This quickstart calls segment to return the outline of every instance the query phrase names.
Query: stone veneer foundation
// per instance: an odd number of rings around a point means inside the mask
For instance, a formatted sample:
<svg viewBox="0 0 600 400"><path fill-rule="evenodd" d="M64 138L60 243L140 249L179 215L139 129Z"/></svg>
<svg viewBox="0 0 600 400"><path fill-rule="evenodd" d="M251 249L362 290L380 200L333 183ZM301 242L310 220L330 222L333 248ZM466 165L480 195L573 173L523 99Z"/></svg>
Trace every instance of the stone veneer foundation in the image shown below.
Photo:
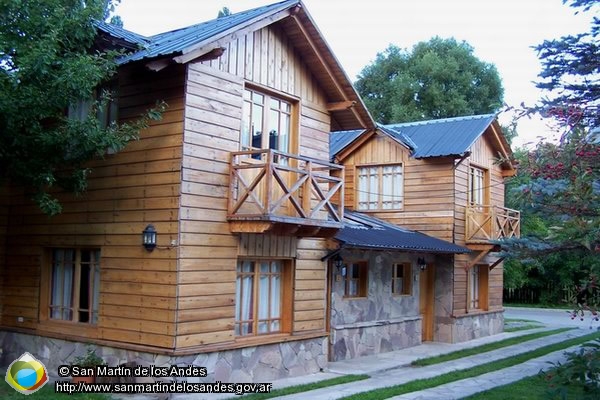
<svg viewBox="0 0 600 400"><path fill-rule="evenodd" d="M453 318L454 322L452 326L452 333L453 343L463 342L483 337L502 333L504 329L504 317L503 310L499 310L497 311L490 311L478 313L461 315Z"/></svg>
<svg viewBox="0 0 600 400"><path fill-rule="evenodd" d="M185 366L191 365L207 368L208 377L202 378L185 378L189 383L210 382L232 382L239 383L262 382L271 382L278 379L315 373L325 368L327 363L327 338L319 338L286 342L217 352L175 357L102 346L95 346L97 352L111 367L127 363L146 366L168 366L172 365ZM0 366L7 366L25 352L29 352L41 361L46 367L50 376L57 379L58 365L68 364L75 356L85 354L87 344L19 333L0 331Z"/></svg>

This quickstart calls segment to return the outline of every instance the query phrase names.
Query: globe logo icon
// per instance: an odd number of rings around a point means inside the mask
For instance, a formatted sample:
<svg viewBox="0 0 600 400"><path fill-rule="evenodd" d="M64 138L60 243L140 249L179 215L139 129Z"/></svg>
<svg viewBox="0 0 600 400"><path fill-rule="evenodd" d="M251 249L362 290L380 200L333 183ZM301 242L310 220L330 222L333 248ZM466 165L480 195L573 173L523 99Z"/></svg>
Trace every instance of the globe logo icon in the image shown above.
<svg viewBox="0 0 600 400"><path fill-rule="evenodd" d="M35 392L45 385L48 381L48 375L45 367L40 361L35 359L30 353L26 352L16 360L11 363L7 370L5 378L6 382L14 389L19 392L27 395Z"/></svg>

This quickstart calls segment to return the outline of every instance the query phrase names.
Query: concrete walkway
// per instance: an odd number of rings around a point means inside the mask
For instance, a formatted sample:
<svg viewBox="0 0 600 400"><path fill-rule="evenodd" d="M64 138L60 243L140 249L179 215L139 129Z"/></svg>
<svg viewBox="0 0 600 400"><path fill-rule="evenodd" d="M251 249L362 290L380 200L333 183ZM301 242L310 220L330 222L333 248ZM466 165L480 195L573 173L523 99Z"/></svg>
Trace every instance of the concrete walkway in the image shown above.
<svg viewBox="0 0 600 400"><path fill-rule="evenodd" d="M332 363L335 370L346 374L367 373L372 377L366 380L339 385L293 395L278 397L278 399L297 400L309 398L313 400L324 400L337 399L354 394L426 378L438 376L446 373L468 368L527 352L545 346L590 333L588 329L577 329L485 353L425 367L413 367L406 365L413 360L421 357L421 353L427 350L438 350L442 347L446 350L437 353L445 353L472 346L475 341L477 346L483 342L501 340L499 336L505 338L511 334L504 334L464 343L452 345L426 344L409 349L353 360L355 365L353 369L350 362L344 362L343 368L336 369L341 363ZM507 369L422 391L410 393L396 398L403 399L448 399L459 398L537 374L540 369L548 367L547 361L562 361L565 349ZM392 367L393 353L398 356L396 366ZM380 369L374 362L381 358ZM520 334L532 333L530 331L524 331ZM367 363L362 360L370 359Z"/></svg>
<svg viewBox="0 0 600 400"><path fill-rule="evenodd" d="M588 334L594 331L589 329L576 329L492 351L425 367L414 367L409 364L417 359L448 353L489 343L551 329L551 327L505 333L456 344L434 343L426 343L412 348L329 364L327 371L306 376L278 380L273 383L273 389L317 382L323 380L351 374L368 374L369 379L276 398L287 400L323 400L338 399L346 396L421 379L435 377L446 373L464 369L513 356L545 346ZM576 347L562 350L515 366L476 377L450 383L433 388L397 396L392 399L418 399L422 400L457 399L535 375L541 370L549 367L549 362L564 362L564 351L573 351ZM129 395L116 397L129 400L153 399L196 400L206 399L213 400L241 398L230 394L172 394L168 396Z"/></svg>

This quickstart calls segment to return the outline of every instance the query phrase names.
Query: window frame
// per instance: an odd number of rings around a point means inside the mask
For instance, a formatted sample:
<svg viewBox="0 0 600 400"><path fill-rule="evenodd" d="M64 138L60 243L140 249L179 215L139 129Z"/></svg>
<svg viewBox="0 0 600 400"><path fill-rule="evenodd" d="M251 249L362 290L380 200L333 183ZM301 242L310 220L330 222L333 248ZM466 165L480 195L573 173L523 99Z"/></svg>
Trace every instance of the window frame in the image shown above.
<svg viewBox="0 0 600 400"><path fill-rule="evenodd" d="M248 150L267 149L271 149L270 142L271 138L270 135L261 134L261 147L256 147L252 146L252 136L246 138L243 136L251 134L250 130L245 133L246 125L246 109L248 102L250 105L249 115L250 127L253 113L252 106L252 92L264 97L261 123L263 128L262 133L272 131L270 117L271 105L271 99L289 104L289 112L278 110L279 114L288 115L289 121L287 144L287 149L281 151L278 144L276 150L284 153L297 154L297 144L299 117L299 99L271 89L251 84L246 84L243 90L243 101L239 144L242 151ZM250 103L246 96L246 92L250 92Z"/></svg>
<svg viewBox="0 0 600 400"><path fill-rule="evenodd" d="M468 274L468 289L467 293L469 310L484 311L488 310L489 277L489 266L485 264L476 264L469 269Z"/></svg>
<svg viewBox="0 0 600 400"><path fill-rule="evenodd" d="M350 261L346 262L343 268L345 268L345 275L343 276L344 288L344 299L353 299L368 298L368 261L360 261ZM351 281L357 280L357 289L356 294L350 294ZM358 277L353 279L352 274L353 266L356 266L358 270Z"/></svg>
<svg viewBox="0 0 600 400"><path fill-rule="evenodd" d="M405 182L405 166L402 161L397 163L375 164L363 164L355 166L355 186L357 189L355 199L355 210L363 212L394 212L403 210L405 201L405 192L404 188ZM367 174L369 187L365 188L361 187L361 170L367 170L377 168L377 177L376 181L377 187L377 192L371 191L371 177L373 176L370 172ZM391 194L384 194L384 169L388 167L400 167L400 172L391 172ZM385 203L384 198L391 197L391 208L385 208ZM372 195L376 196L377 207L370 208L371 203L373 203ZM396 187L394 180L394 176L400 176L400 184ZM367 203L367 208L360 208L363 203ZM362 196L367 196L366 202L361 200ZM400 195L395 193L398 186ZM393 200L397 197L400 197L400 200ZM401 203L398 205L395 203Z"/></svg>
<svg viewBox="0 0 600 400"><path fill-rule="evenodd" d="M391 291L393 296L411 296L413 290L412 279L412 265L410 262L392 263L392 272ZM403 278L401 292L399 293L395 291L396 285L396 281ZM397 277L398 267L402 267L402 277Z"/></svg>
<svg viewBox="0 0 600 400"><path fill-rule="evenodd" d="M489 202L489 197L488 170L485 168L476 164L471 163L468 168L467 203L471 206L477 207L478 206L486 206ZM480 202L473 198L476 191L480 194L476 197L481 197ZM481 184L475 188L477 182ZM478 180L474 180L476 176Z"/></svg>
<svg viewBox="0 0 600 400"><path fill-rule="evenodd" d="M95 116L98 120L102 129L106 129L114 123L117 123L119 119L119 88L117 80L111 80L100 85L94 89L91 97L86 99L81 99L69 106L67 110L67 114L68 118L82 122L87 118L92 110L94 103L97 103L99 107L96 111ZM105 104L100 103L101 98L105 92L109 94Z"/></svg>
<svg viewBox="0 0 600 400"><path fill-rule="evenodd" d="M292 300L293 292L292 287L293 265L293 260L288 258L243 257L239 257L236 262L236 277L234 326L233 329L235 338L243 340L259 337L265 337L284 334L290 334L292 326ZM261 273L257 270L262 262L281 262L282 270L280 274L280 284L281 291L279 299L279 318L267 318L268 324L273 320L279 320L279 330L260 333L258 331L259 322L263 321L258 318L259 312L259 295L257 291L260 286L260 277ZM240 275L252 275L252 285L251 306L252 318L248 320L238 320L238 311L237 306L239 301L238 282ZM254 266L254 272L250 273L240 272L239 267L245 262L251 262ZM252 333L248 334L241 334L242 330L241 325L245 323L251 323L252 327ZM240 304L240 314L243 314L243 312ZM267 298L271 299L270 294ZM240 334L237 333L238 327Z"/></svg>
<svg viewBox="0 0 600 400"><path fill-rule="evenodd" d="M102 263L102 253L100 247L53 247L47 249L44 253L42 272L41 277L40 316L40 320L53 323L66 324L74 326L97 327L100 319L100 295ZM53 304L52 293L53 290L55 257L56 251L62 251L66 252L70 250L74 252L75 258L73 262L73 267L72 276L73 286L71 289L71 307L65 307L62 304L58 305ZM82 265L82 258L81 253L87 250L90 254L90 258L89 262L83 262L91 267L89 269L88 282L89 286L87 290L88 296L88 309L80 307L82 275L81 273ZM71 319L61 318L53 318L53 308L68 308L71 314ZM89 321L80 321L82 312L88 313ZM64 269L65 262L60 265ZM97 300L96 309L93 308Z"/></svg>

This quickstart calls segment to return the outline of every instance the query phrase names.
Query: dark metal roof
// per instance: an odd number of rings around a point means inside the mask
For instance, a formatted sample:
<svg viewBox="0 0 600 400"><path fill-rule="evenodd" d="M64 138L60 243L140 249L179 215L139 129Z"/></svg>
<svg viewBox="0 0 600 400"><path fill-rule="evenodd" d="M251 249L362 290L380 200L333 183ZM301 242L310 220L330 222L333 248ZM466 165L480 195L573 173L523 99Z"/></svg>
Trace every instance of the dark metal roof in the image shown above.
<svg viewBox="0 0 600 400"><path fill-rule="evenodd" d="M336 155L343 150L367 131L363 130L349 130L347 131L337 131L330 134L329 146L330 152L330 160L333 160ZM416 148L415 144L412 140L401 133L393 131L378 123L377 128L387 134L394 139L398 141L403 145L412 150Z"/></svg>
<svg viewBox="0 0 600 400"><path fill-rule="evenodd" d="M122 39L132 44L140 46L146 46L149 42L149 38L143 36L120 27L113 24L109 24L101 21L96 21L95 24L99 30L117 38Z"/></svg>
<svg viewBox="0 0 600 400"><path fill-rule="evenodd" d="M341 131L331 132L329 136L329 150L330 158L332 161L336 154L338 153L359 137L362 133L368 131L362 130L348 130L346 131Z"/></svg>
<svg viewBox="0 0 600 400"><path fill-rule="evenodd" d="M334 237L343 247L368 249L391 250L414 252L441 253L467 253L471 252L469 249L446 241L435 238L419 232L408 230L403 228L366 215L362 213L345 210L344 215L343 226Z"/></svg>
<svg viewBox="0 0 600 400"><path fill-rule="evenodd" d="M183 53L187 49L193 46L199 46L202 42L215 39L215 37L233 28L236 28L257 18L264 14L268 14L282 10L300 3L300 0L287 0L281 2L237 13L224 17L156 35L149 37L150 41L144 49L130 54L121 58L119 61L122 64L133 61L156 57Z"/></svg>
<svg viewBox="0 0 600 400"><path fill-rule="evenodd" d="M469 116L453 118L387 125L383 126L391 133L398 135L399 140L408 137L416 146L412 155L415 158L437 157L444 156L462 156L484 132L496 118L496 114L488 114L484 115Z"/></svg>

